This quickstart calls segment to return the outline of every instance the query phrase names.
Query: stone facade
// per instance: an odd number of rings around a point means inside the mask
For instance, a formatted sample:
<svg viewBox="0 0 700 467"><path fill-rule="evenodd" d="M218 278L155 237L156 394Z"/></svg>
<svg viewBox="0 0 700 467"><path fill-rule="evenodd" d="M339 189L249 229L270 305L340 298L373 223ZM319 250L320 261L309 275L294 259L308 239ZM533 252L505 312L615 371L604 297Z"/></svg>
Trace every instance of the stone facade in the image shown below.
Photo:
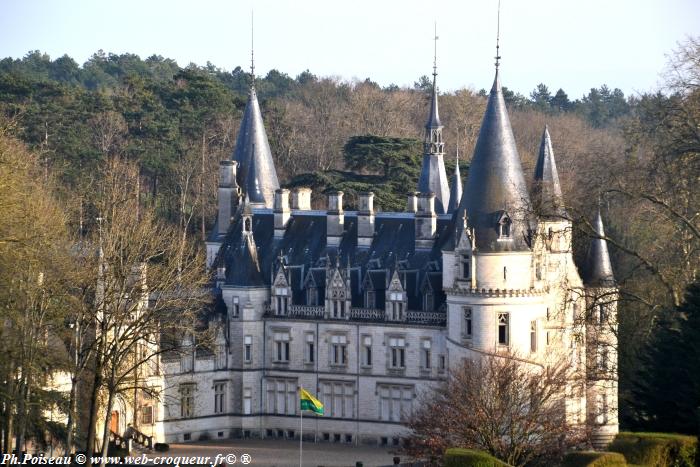
<svg viewBox="0 0 700 467"><path fill-rule="evenodd" d="M616 289L613 281L585 285L572 258L571 224L564 215L549 133L545 131L536 182L551 187L532 196L548 196L546 206L557 206L557 214L517 212L510 177L516 176L519 184L523 178L497 76L494 83L468 182L460 203L451 200L454 211L445 215L435 209L435 192L410 193L407 212L378 212L371 192L360 195L359 211L345 210L342 192L329 192L327 210L311 210L309 189L276 189L273 200L259 195L255 203L248 202L244 183L236 183L237 170L248 178L267 176L228 160L221 163L219 218L207 244L207 264L215 274L213 289L219 306L207 318L214 344L201 347L188 336L182 336L182 354L163 357L161 374L153 380L163 391L149 424L140 423L141 430L167 443L231 437L299 438L299 387L304 387L325 403L325 416L304 418L304 439L350 443L395 445L407 431L402 422L417 405L421 394L432 390L463 358L476 359L484 355L514 355L536 367L564 357L580 378L573 377L565 398L568 423L589 425L598 443L602 444L617 432L616 334L606 325L616 320ZM486 214L467 202L478 195L486 204L498 204L497 211ZM437 95L434 91L428 128L443 129L437 117ZM472 179L471 173L503 166L486 181ZM253 90L249 102L257 112L246 112L246 118L261 119ZM241 128L262 128L262 121L244 121ZM591 261L604 261L599 244ZM254 149L238 148L236 154L254 153ZM446 195L441 195L441 211L447 204Z"/></svg>

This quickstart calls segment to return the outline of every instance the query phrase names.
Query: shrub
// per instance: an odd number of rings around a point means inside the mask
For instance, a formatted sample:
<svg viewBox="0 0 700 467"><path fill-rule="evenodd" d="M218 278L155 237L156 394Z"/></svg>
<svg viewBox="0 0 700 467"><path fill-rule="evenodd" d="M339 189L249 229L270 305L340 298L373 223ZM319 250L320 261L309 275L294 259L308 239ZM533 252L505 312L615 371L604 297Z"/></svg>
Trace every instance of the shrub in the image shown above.
<svg viewBox="0 0 700 467"><path fill-rule="evenodd" d="M169 449L169 444L165 443L155 443L154 446L154 450L157 452L167 452Z"/></svg>
<svg viewBox="0 0 700 467"><path fill-rule="evenodd" d="M626 459L621 453L614 452L579 451L581 452L575 452L567 453L563 460L563 467L622 467L628 465Z"/></svg>
<svg viewBox="0 0 700 467"><path fill-rule="evenodd" d="M698 442L696 437L683 435L659 433L619 433L609 447L610 451L621 453L629 463L655 467L664 467L668 466L679 467L694 467Z"/></svg>
<svg viewBox="0 0 700 467"><path fill-rule="evenodd" d="M508 467L510 466L487 453L482 451L458 448L451 448L446 450L444 458L444 467Z"/></svg>

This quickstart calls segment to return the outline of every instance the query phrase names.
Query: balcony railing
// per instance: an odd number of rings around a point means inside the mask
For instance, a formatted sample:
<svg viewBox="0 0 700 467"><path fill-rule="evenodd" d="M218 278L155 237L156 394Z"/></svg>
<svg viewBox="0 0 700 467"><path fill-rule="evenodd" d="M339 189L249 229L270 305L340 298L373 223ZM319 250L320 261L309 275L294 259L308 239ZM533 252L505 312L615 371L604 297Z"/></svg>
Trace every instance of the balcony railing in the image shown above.
<svg viewBox="0 0 700 467"><path fill-rule="evenodd" d="M446 326L446 311L428 311L410 310L406 312L405 320L391 320L386 318L385 310L374 308L359 308L351 307L349 313L347 320L352 321L372 322L379 323L384 322L413 324L431 326ZM344 318L333 318L330 314L326 317L325 307L321 306L289 305L286 314L276 314L269 305L265 307L265 317L302 319L317 320L344 320Z"/></svg>
<svg viewBox="0 0 700 467"><path fill-rule="evenodd" d="M371 321L375 322L380 321L384 321L385 317L385 311L381 309L369 308L350 308L350 320Z"/></svg>

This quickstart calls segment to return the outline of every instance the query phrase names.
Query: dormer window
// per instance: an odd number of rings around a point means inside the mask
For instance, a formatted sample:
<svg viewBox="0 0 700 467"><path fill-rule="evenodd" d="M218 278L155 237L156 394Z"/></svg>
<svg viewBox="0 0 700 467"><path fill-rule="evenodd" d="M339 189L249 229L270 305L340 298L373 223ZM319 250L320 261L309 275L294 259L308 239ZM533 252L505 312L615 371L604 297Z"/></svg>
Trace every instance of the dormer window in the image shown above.
<svg viewBox="0 0 700 467"><path fill-rule="evenodd" d="M310 306L318 306L319 299L318 295L318 288L316 287L309 287L307 290L307 304Z"/></svg>
<svg viewBox="0 0 700 467"><path fill-rule="evenodd" d="M371 290L367 290L365 295L366 295L365 299L366 303L366 308L372 308L376 307L376 295L375 291Z"/></svg>
<svg viewBox="0 0 700 467"><path fill-rule="evenodd" d="M424 292L423 301L423 310L426 311L430 311L433 309L434 305L434 300L433 293L428 291L427 290L425 294Z"/></svg>
<svg viewBox="0 0 700 467"><path fill-rule="evenodd" d="M512 222L509 216L504 213L499 221L499 239L507 239L511 237L511 232Z"/></svg>

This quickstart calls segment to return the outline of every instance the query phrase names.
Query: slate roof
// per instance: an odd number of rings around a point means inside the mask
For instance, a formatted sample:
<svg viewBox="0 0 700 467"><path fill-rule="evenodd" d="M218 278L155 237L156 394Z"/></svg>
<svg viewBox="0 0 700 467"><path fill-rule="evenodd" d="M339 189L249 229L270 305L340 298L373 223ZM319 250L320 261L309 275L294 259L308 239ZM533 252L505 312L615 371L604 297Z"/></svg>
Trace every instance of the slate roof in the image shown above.
<svg viewBox="0 0 700 467"><path fill-rule="evenodd" d="M552 147L551 138L546 125L543 133L534 175L533 198L534 203L539 215L543 217L556 218L566 217L566 214L561 187Z"/></svg>
<svg viewBox="0 0 700 467"><path fill-rule="evenodd" d="M469 225L475 229L477 247L481 252L526 251L530 249L530 229L535 227L530 220L530 202L519 155L516 146L497 69L470 166L466 187L455 218L461 219L466 209ZM498 221L505 212L512 220L510 240L499 239ZM461 229L459 221L456 228Z"/></svg>
<svg viewBox="0 0 700 467"><path fill-rule="evenodd" d="M587 285L596 286L615 286L615 281L613 271L606 240L599 238L593 238L591 241L584 270L584 281ZM595 232L599 237L605 237L603 222L600 211L599 210L594 224Z"/></svg>
<svg viewBox="0 0 700 467"><path fill-rule="evenodd" d="M274 199L274 191L279 188L279 184L255 89L252 85L238 135L232 159L238 162L237 180L239 185L249 198L251 202L272 208Z"/></svg>
<svg viewBox="0 0 700 467"><path fill-rule="evenodd" d="M271 209L254 209L252 219L252 237L256 249L251 249L242 231L243 217L237 214L219 252L214 266L225 266L226 274L225 284L238 287L251 287L270 286L281 255L286 266L287 276L293 291L293 303L303 304L305 300L304 285L310 270L318 287L325 287L326 268L349 269L353 306L362 306L362 283L368 271L374 288L385 290L390 272L397 268L407 291L417 290L425 274L429 271L439 274L441 265L441 250L450 230L451 220L445 217L438 218L436 240L432 249L415 249L415 231L413 214L401 213L378 213L375 218L375 234L369 247L357 246L357 213L345 211L345 230L338 247L326 246L326 213L319 211L293 211L282 239L274 239L274 217ZM413 300L409 295L409 307L419 307L420 300ZM258 268L253 260L253 250L256 254Z"/></svg>

